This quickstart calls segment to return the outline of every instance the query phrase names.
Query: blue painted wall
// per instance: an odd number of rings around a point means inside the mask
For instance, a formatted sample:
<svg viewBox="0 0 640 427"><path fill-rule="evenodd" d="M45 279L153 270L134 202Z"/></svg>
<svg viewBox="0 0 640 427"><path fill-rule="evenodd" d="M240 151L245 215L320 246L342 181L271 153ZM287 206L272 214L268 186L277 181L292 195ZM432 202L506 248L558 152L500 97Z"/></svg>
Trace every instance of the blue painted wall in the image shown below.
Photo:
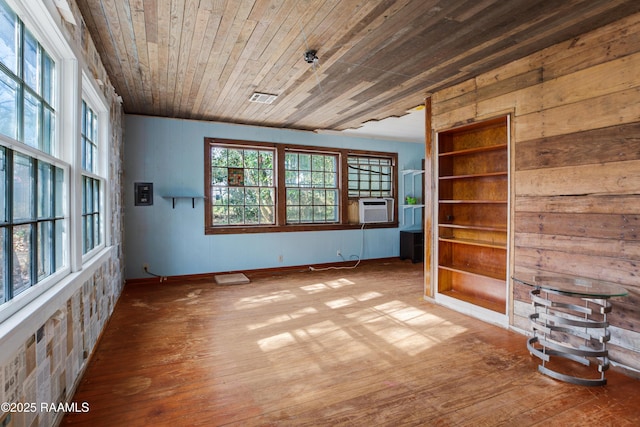
<svg viewBox="0 0 640 427"><path fill-rule="evenodd" d="M204 137L212 137L329 147L362 149L397 152L399 169L420 169L424 153L424 143L405 143L260 127L132 115L125 117L124 145L125 183L125 250L127 279L147 277L142 268L147 263L150 271L161 276L170 276L303 265L341 261L335 254L339 248L345 258L362 255L363 259L399 256L399 228L334 231L269 233L229 235L204 235L204 201L196 200L195 210L189 200L177 200L174 210L170 199L164 199L163 195L178 193L204 195ZM134 182L152 182L154 186L154 202L152 206L134 206ZM401 183L399 200L403 200L405 191L410 192L411 185ZM412 214L408 214L400 229L410 227ZM363 232L365 243L361 250Z"/></svg>

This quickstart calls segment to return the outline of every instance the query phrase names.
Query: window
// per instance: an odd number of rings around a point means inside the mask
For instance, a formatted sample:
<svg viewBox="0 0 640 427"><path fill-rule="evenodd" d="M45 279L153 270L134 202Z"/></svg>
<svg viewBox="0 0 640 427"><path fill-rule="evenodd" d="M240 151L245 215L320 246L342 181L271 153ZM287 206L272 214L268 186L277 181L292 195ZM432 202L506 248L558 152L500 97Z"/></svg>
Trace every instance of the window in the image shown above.
<svg viewBox="0 0 640 427"><path fill-rule="evenodd" d="M286 217L286 223L338 223L339 217L338 154L323 154L300 151L290 151L285 154Z"/></svg>
<svg viewBox="0 0 640 427"><path fill-rule="evenodd" d="M52 155L55 130L54 91L55 79L55 63L16 15L4 2L0 0L0 118L0 133Z"/></svg>
<svg viewBox="0 0 640 427"><path fill-rule="evenodd" d="M350 197L391 197L393 188L392 184L393 172L393 166L392 159L385 157L381 157L359 156L353 155L348 157L348 185Z"/></svg>
<svg viewBox="0 0 640 427"><path fill-rule="evenodd" d="M359 197L397 197L396 188L397 177L395 167L398 154L352 150L205 138L205 234L344 229L359 228L357 210L354 215L352 207ZM398 223L371 224L372 227L393 227Z"/></svg>
<svg viewBox="0 0 640 427"><path fill-rule="evenodd" d="M83 171L82 180L82 242L83 254L87 253L102 243L100 205L101 207L101 179L95 175L98 170L98 117L94 111L83 100L82 105L81 147L82 153L82 167Z"/></svg>
<svg viewBox="0 0 640 427"><path fill-rule="evenodd" d="M210 156L210 194L212 209L211 222L212 226L229 225L275 225L275 192L274 149L255 147L240 147L222 144L211 147Z"/></svg>
<svg viewBox="0 0 640 427"><path fill-rule="evenodd" d="M64 216L63 195L65 182L65 172L61 161L52 157L56 154L55 135L56 114L54 109L55 77L55 62L4 1L0 0L0 143L0 202L0 304L10 300L63 268L65 264L63 245L67 221Z"/></svg>
<svg viewBox="0 0 640 427"><path fill-rule="evenodd" d="M0 240L2 244L2 265L0 269L3 285L2 302L9 300L50 275L62 267L63 263L62 249L65 224L61 196L64 179L64 171L60 168L40 160L4 147L0 147L0 173L2 197L2 212L0 226Z"/></svg>

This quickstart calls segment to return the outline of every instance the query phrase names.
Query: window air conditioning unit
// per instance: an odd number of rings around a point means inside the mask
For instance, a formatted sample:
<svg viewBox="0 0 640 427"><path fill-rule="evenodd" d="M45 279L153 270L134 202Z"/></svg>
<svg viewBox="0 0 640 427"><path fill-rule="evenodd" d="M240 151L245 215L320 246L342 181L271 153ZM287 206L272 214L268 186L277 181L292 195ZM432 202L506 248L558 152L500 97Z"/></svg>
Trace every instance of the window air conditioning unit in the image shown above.
<svg viewBox="0 0 640 427"><path fill-rule="evenodd" d="M370 223L384 223L393 221L393 198L361 198L359 201L359 221L361 224Z"/></svg>

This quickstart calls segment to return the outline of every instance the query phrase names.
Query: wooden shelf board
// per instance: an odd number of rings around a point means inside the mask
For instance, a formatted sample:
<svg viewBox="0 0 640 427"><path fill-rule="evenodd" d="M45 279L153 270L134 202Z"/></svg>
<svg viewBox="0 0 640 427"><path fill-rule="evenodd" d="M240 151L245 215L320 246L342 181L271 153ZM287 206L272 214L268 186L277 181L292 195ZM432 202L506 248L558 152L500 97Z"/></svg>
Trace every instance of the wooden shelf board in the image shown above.
<svg viewBox="0 0 640 427"><path fill-rule="evenodd" d="M438 226L441 227L460 229L475 230L484 231L507 232L507 227L495 227L487 226L471 225L449 224L443 223L439 223Z"/></svg>
<svg viewBox="0 0 640 427"><path fill-rule="evenodd" d="M497 301L480 298L451 290L446 291L440 291L439 293L443 295L470 303L502 314L506 313L506 301Z"/></svg>
<svg viewBox="0 0 640 427"><path fill-rule="evenodd" d="M445 265L439 264L438 268L455 272L468 275L491 279L495 280L496 282L505 283L506 285L506 276L501 276L495 273L492 273L485 270L476 270L463 266Z"/></svg>
<svg viewBox="0 0 640 427"><path fill-rule="evenodd" d="M439 154L440 157L453 156L457 156L478 153L490 151L505 150L507 149L507 144L502 144L498 145L480 147L477 147L466 149L461 150L444 152Z"/></svg>
<svg viewBox="0 0 640 427"><path fill-rule="evenodd" d="M440 176L439 179L443 180L466 179L473 179L491 177L498 177L502 176L507 177L509 173L505 171L503 172L491 172L474 174L454 175Z"/></svg>
<svg viewBox="0 0 640 427"><path fill-rule="evenodd" d="M441 204L505 204L509 203L507 201L499 200L477 200L479 199L471 200L473 199L465 200L457 200L448 199L446 200L439 200L440 205Z"/></svg>
<svg viewBox="0 0 640 427"><path fill-rule="evenodd" d="M439 237L439 240L443 242L448 242L456 244L462 244L476 246L493 248L500 249L506 249L506 243L497 243L486 241L475 240L467 239L453 238Z"/></svg>

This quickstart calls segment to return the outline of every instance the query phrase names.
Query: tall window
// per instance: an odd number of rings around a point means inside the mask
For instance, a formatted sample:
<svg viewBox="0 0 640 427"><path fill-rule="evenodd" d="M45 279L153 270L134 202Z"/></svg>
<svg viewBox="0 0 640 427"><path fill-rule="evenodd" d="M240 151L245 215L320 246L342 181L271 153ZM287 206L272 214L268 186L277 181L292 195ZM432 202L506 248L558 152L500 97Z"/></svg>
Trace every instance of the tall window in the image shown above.
<svg viewBox="0 0 640 427"><path fill-rule="evenodd" d="M228 140L205 138L205 234L345 229L359 227L357 210L354 217L352 207L358 197L396 197L396 170L397 154L377 152ZM371 227L384 227L397 226L396 222L371 225Z"/></svg>
<svg viewBox="0 0 640 427"><path fill-rule="evenodd" d="M55 78L55 65L53 60L4 1L0 0L0 132L5 140L12 141L12 147L0 145L0 303L10 300L30 287L51 275L63 266L63 236L65 232L65 222L62 197L65 178L63 169L55 165L52 157L55 153L55 128L56 116L54 108Z"/></svg>
<svg viewBox="0 0 640 427"><path fill-rule="evenodd" d="M98 168L98 118L95 112L83 100L82 105L82 130L81 134L82 144L82 167L83 171L82 182L82 211L83 255L101 244L101 217L100 213L101 199L101 181L96 175Z"/></svg>
<svg viewBox="0 0 640 427"><path fill-rule="evenodd" d="M285 154L286 215L286 223L338 223L339 217L338 154L324 154L299 151L290 151Z"/></svg>

